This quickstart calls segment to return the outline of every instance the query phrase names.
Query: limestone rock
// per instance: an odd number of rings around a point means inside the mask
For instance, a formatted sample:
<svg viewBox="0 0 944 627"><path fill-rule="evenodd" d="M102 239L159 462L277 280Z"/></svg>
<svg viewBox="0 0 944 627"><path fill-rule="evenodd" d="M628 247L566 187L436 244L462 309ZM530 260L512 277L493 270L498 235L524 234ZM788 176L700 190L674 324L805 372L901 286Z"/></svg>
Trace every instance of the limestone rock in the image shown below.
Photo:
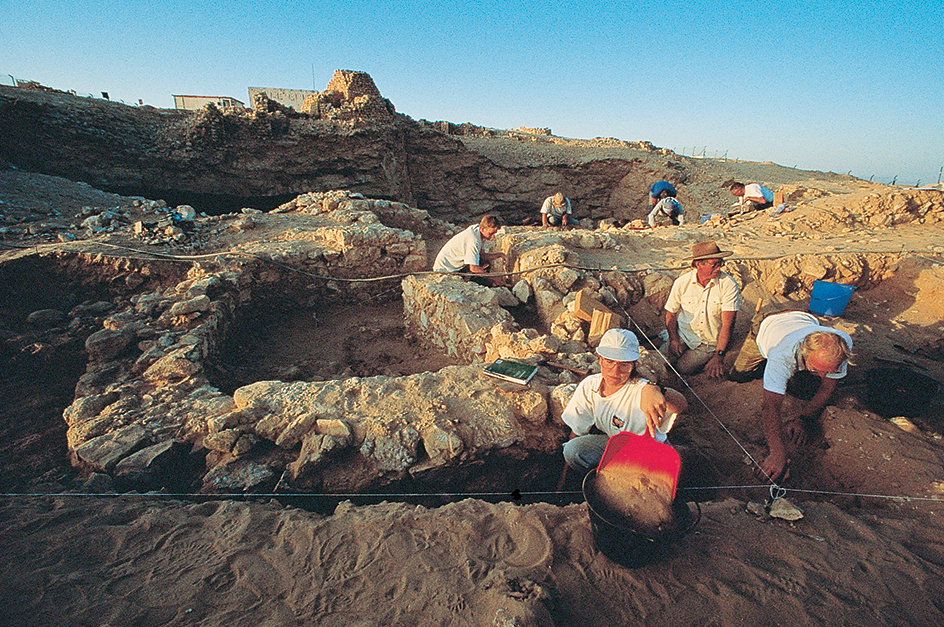
<svg viewBox="0 0 944 627"><path fill-rule="evenodd" d="M167 315L172 316L181 316L196 312L206 312L210 307L211 300L204 294L188 300L175 303L170 309Z"/></svg>
<svg viewBox="0 0 944 627"><path fill-rule="evenodd" d="M228 429L208 434L203 440L203 443L206 448L224 453L230 453L234 448L243 431L239 429Z"/></svg>
<svg viewBox="0 0 944 627"><path fill-rule="evenodd" d="M161 357L143 372L145 378L156 381L164 381L184 379L202 371L202 366L199 362L199 353L194 351L192 347L183 347Z"/></svg>
<svg viewBox="0 0 944 627"><path fill-rule="evenodd" d="M550 416L552 421L558 424L562 424L561 417L566 406L576 389L578 383L570 383L557 386L550 391L548 403Z"/></svg>
<svg viewBox="0 0 944 627"><path fill-rule="evenodd" d="M527 280L522 279L517 282L512 289L512 291L516 298L522 303L527 303L531 296L531 287Z"/></svg>
<svg viewBox="0 0 944 627"><path fill-rule="evenodd" d="M452 430L445 429L439 425L434 425L423 431L422 438L424 448L429 457L430 464L435 466L444 465L456 459L465 449L464 443L459 435Z"/></svg>
<svg viewBox="0 0 944 627"><path fill-rule="evenodd" d="M786 499L782 497L778 497L772 502L768 513L772 517L778 518L790 521L794 521L803 518L803 511L791 503Z"/></svg>
<svg viewBox="0 0 944 627"><path fill-rule="evenodd" d="M124 458L115 466L114 473L115 478L142 488L146 488L151 486L172 484L180 480L177 467L182 461L187 448L183 443L167 440L142 449Z"/></svg>
<svg viewBox="0 0 944 627"><path fill-rule="evenodd" d="M498 300L498 304L502 307L514 307L519 305L520 303L514 294L506 287L497 287L492 290L497 294Z"/></svg>
<svg viewBox="0 0 944 627"><path fill-rule="evenodd" d="M104 394L95 394L88 396L78 398L68 407L63 411L63 417L70 426L76 425L98 415L105 407L118 400L119 395L115 392Z"/></svg>
<svg viewBox="0 0 944 627"><path fill-rule="evenodd" d="M147 431L141 425L133 424L113 432L102 435L76 447L73 452L75 456L81 463L99 471L110 473L121 460L145 446L149 439Z"/></svg>
<svg viewBox="0 0 944 627"><path fill-rule="evenodd" d="M203 486L201 491L207 493L229 493L233 492L246 493L263 490L275 484L279 476L272 468L254 461L241 459L215 466L205 475Z"/></svg>
<svg viewBox="0 0 944 627"><path fill-rule="evenodd" d="M85 347L91 361L102 361L112 359L122 354L135 340L135 336L132 332L125 330L103 329L92 334L86 340Z"/></svg>
<svg viewBox="0 0 944 627"><path fill-rule="evenodd" d="M52 327L65 321L66 317L65 313L57 309L45 309L32 312L27 317L27 323L34 326L44 328Z"/></svg>

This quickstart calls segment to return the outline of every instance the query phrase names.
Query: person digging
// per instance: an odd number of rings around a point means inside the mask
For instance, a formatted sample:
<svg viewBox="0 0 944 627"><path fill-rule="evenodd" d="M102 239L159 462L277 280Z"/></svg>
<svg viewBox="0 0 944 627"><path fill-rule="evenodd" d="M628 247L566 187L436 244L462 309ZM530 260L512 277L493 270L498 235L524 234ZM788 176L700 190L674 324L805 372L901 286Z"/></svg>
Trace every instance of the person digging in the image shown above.
<svg viewBox="0 0 944 627"><path fill-rule="evenodd" d="M754 318L751 332L745 341L736 359L729 379L738 382L745 382L763 375L762 425L769 453L758 469L773 483L789 479L790 467L783 436L799 447L808 441L810 427L818 418L835 389L838 380L845 377L852 350L852 339L847 333L821 325L815 316L802 311L788 311L765 316L758 311ZM807 401L801 414L784 422L782 417L783 403L786 394Z"/></svg>

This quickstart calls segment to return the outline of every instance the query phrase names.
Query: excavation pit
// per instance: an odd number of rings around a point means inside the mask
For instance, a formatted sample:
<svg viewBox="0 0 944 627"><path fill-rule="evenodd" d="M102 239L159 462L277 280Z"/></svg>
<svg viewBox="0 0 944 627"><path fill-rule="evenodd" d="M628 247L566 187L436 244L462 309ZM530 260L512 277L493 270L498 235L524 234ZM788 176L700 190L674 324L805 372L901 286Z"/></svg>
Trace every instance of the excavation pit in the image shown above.
<svg viewBox="0 0 944 627"><path fill-rule="evenodd" d="M615 298L638 334L653 338L661 328L660 306L680 266L618 269L643 248L634 235L612 230L547 234L512 226L496 243L508 252L518 285L506 294L454 277L386 268L385 251L396 251L401 264L422 246L414 234L397 234L395 243L373 246L355 235L365 228L381 239L390 233L364 214L372 202L358 199L357 207L325 198L311 199L342 213L344 227L305 218L286 240L283 222L296 211L253 218L262 233L277 233L278 256L258 245L237 256L196 262L131 259L107 255L25 256L4 265L5 325L10 331L4 357L12 391L54 376L61 385L44 417L47 425L24 434L16 412L39 412L27 403L11 405L6 422L13 450L53 450L46 477L109 476L118 489L158 489L207 494L280 493L290 502L310 494L358 495L368 500L412 493L426 505L470 493L494 500L566 499L580 484L556 491L562 465L558 449L568 433L558 420L567 389L580 375L545 365L548 360L592 371L595 363L586 323L569 314L575 293L583 289L600 301ZM839 491L860 487L861 477L848 462L850 435L866 429L882 434L883 444L916 446L940 432L940 396L932 398L927 411L909 418L916 435L898 435L903 426L865 413L861 384L854 375L884 358L920 363L937 377L939 338L936 262L906 256L856 259L836 255L827 266L857 275L828 277L860 285L842 319L825 321L848 329L856 341L856 367L836 395L815 446L797 452L795 462L808 469L794 486ZM757 429L759 385L711 381L701 375L691 378L691 389L712 411L690 400L691 412L673 433L673 441L690 461L683 485L701 499L718 495L718 487L756 482L741 446L760 459L765 451ZM804 309L808 295L810 258L796 257L790 263L733 259L726 267L745 287L736 340L744 337L748 315L760 293L784 308ZM501 356L543 363L532 385L519 390L480 376L482 365ZM41 331L27 329L28 316L58 306L65 310L63 322ZM908 472L934 490L933 478L899 458L891 464L877 453L889 472ZM26 463L10 460L7 475L10 489L28 486ZM646 350L647 377L664 382L667 376L654 350ZM357 268L395 275L393 279L358 284ZM400 215L381 224L407 224L411 216ZM738 437L735 443L712 414ZM325 241L346 249L334 255ZM902 490L889 479L888 491Z"/></svg>

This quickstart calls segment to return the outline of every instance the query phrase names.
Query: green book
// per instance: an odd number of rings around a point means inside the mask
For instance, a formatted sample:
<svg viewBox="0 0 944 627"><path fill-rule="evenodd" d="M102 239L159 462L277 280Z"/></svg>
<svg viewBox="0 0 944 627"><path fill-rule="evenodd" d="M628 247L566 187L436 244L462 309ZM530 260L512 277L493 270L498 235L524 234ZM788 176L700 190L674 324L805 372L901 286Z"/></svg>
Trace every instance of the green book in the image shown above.
<svg viewBox="0 0 944 627"><path fill-rule="evenodd" d="M485 375L523 385L526 385L534 376L537 371L537 366L525 363L504 359L498 359L483 370Z"/></svg>

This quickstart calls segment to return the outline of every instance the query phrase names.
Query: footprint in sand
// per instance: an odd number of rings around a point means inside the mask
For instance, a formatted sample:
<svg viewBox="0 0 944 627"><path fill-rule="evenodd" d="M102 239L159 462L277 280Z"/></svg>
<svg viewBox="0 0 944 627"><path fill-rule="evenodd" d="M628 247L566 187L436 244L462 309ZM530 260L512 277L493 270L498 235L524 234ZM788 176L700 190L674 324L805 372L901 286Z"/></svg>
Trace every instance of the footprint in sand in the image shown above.
<svg viewBox="0 0 944 627"><path fill-rule="evenodd" d="M545 527L531 515L523 514L516 508L504 515L492 514L485 516L475 530L474 535L470 539L470 546L477 547L473 555L489 563L503 563L510 566L525 568L537 567L549 562L552 558L553 545Z"/></svg>

